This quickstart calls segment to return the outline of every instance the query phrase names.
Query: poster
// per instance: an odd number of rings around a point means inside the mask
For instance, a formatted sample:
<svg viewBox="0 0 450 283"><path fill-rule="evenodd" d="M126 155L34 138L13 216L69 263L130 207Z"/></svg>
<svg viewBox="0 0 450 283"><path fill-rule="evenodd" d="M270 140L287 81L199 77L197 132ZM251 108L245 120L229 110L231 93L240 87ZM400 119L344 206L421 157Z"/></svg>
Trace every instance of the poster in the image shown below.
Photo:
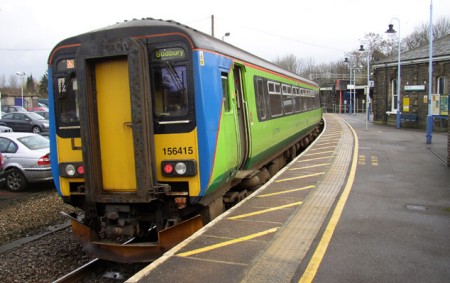
<svg viewBox="0 0 450 283"><path fill-rule="evenodd" d="M432 115L440 115L440 95L438 94L432 94L431 99L431 104Z"/></svg>
<svg viewBox="0 0 450 283"><path fill-rule="evenodd" d="M407 114L410 110L410 106L409 108L410 102L410 98L408 97L404 97L403 100L403 111L401 112L406 112Z"/></svg>
<svg viewBox="0 0 450 283"><path fill-rule="evenodd" d="M449 97L448 95L446 96L441 96L440 99L440 115L443 116L448 116Z"/></svg>

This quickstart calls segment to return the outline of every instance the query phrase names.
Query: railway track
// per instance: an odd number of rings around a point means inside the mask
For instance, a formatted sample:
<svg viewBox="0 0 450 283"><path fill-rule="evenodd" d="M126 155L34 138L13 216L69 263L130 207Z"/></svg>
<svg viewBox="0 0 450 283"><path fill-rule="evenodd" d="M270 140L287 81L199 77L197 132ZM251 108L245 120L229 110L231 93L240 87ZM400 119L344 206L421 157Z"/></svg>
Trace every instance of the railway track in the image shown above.
<svg viewBox="0 0 450 283"><path fill-rule="evenodd" d="M108 261L97 258L80 267L52 282L55 283L78 282L111 282L113 279L113 282L123 282L147 265L149 263L140 263L126 264Z"/></svg>

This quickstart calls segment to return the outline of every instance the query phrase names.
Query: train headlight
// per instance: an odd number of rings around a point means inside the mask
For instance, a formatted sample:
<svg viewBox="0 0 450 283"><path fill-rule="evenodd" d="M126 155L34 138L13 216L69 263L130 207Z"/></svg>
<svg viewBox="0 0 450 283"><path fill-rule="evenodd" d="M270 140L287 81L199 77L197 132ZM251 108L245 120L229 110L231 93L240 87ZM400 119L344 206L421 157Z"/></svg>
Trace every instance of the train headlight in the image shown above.
<svg viewBox="0 0 450 283"><path fill-rule="evenodd" d="M70 164L66 166L65 170L67 175L72 176L74 176L76 172L75 167L71 164Z"/></svg>
<svg viewBox="0 0 450 283"><path fill-rule="evenodd" d="M180 162L175 165L175 170L178 175L184 175L186 173L187 169L187 167L185 163L181 162Z"/></svg>
<svg viewBox="0 0 450 283"><path fill-rule="evenodd" d="M73 178L80 178L84 177L84 165L81 163L60 163L59 166L60 177Z"/></svg>
<svg viewBox="0 0 450 283"><path fill-rule="evenodd" d="M193 160L164 160L166 161L162 161L161 166L163 176L170 177L179 177L181 176L186 177L195 176L197 172L196 171L196 162Z"/></svg>

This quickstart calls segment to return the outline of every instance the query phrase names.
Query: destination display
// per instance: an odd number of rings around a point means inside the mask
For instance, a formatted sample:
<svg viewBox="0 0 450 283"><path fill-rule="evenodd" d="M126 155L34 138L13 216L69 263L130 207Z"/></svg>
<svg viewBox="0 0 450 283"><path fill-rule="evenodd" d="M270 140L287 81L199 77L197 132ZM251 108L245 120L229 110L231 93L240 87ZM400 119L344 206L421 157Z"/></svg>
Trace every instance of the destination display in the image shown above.
<svg viewBox="0 0 450 283"><path fill-rule="evenodd" d="M180 48L166 48L164 49L158 49L153 52L153 59L156 60L164 60L181 59L185 58L185 53L184 49Z"/></svg>

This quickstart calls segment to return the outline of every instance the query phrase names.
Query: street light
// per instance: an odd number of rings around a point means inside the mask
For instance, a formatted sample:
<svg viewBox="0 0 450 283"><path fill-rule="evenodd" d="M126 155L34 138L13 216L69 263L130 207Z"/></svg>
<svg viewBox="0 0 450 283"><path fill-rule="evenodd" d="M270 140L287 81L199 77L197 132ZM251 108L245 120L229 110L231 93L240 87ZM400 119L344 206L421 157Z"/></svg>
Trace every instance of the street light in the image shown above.
<svg viewBox="0 0 450 283"><path fill-rule="evenodd" d="M224 38L230 36L230 33L228 32L223 35L225 36L222 36L222 41L224 41Z"/></svg>
<svg viewBox="0 0 450 283"><path fill-rule="evenodd" d="M346 57L344 61L344 63L348 63L350 68L350 108L349 115L352 109L352 86L351 88L352 84L352 65L350 60Z"/></svg>
<svg viewBox="0 0 450 283"><path fill-rule="evenodd" d="M20 77L22 82L21 85L21 103L22 105L20 106L24 107L23 89L24 81L24 76L27 74L24 72L16 72L16 75Z"/></svg>
<svg viewBox="0 0 450 283"><path fill-rule="evenodd" d="M432 141L433 119L432 114L432 85L433 87L432 80L432 70L433 72L432 63L433 42L432 21L432 0L431 0L430 7L430 12L429 33L429 70L428 91L429 89L428 98L428 113L427 117L426 134L426 143L431 145Z"/></svg>
<svg viewBox="0 0 450 283"><path fill-rule="evenodd" d="M370 53L368 50L367 55L367 83L366 102L366 132L368 129L368 123L370 112L369 98L370 86L370 69L369 65L370 63ZM363 46L364 45L360 45L360 49L357 51L364 52L365 50Z"/></svg>
<svg viewBox="0 0 450 283"><path fill-rule="evenodd" d="M362 69L362 66L358 65L354 65L356 66L353 66L353 86L354 84L353 90L354 88L353 95L353 115L356 115L357 109L356 89L356 71L358 71Z"/></svg>
<svg viewBox="0 0 450 283"><path fill-rule="evenodd" d="M398 65L397 92L397 118L396 120L397 128L400 128L400 103L401 95L400 91L401 85L401 70L400 72L401 64L400 60L401 48L400 25L400 21L398 18L395 18L391 19L391 23L392 23L392 20L397 20L399 25L398 32ZM393 24L391 24L389 24L389 29L385 32L388 33L397 33L393 28Z"/></svg>

